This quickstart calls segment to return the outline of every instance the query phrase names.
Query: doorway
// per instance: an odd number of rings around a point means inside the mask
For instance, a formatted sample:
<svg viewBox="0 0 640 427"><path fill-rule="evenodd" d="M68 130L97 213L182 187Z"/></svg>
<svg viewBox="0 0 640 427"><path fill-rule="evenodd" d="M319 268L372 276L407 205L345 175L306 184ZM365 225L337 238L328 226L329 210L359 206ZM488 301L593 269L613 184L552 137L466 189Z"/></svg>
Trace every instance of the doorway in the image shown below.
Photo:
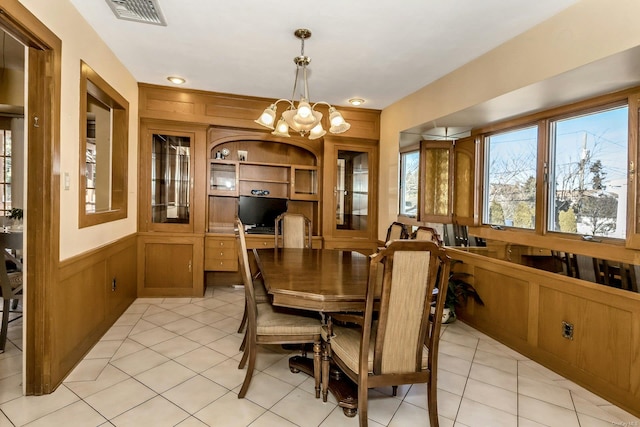
<svg viewBox="0 0 640 427"><path fill-rule="evenodd" d="M25 329L23 345L23 392L28 395L37 395L51 392L55 386L51 378L51 333L56 329L52 318L53 308L47 295L56 291L59 254L59 149L61 61L61 41L17 0L4 1L0 13L0 30L20 44L24 53L23 64L26 70L22 92L24 96L23 127L25 150L23 150L25 161L23 166L22 201L25 221L24 228L24 244L27 249L22 256L27 267L23 274L25 286L23 325ZM16 202L12 194L11 203Z"/></svg>

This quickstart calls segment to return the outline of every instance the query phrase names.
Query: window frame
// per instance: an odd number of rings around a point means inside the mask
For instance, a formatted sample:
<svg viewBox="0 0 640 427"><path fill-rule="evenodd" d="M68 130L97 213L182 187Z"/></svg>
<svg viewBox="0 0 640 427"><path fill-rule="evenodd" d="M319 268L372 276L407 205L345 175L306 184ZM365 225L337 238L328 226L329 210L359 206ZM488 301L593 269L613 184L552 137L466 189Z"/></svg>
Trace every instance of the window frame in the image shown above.
<svg viewBox="0 0 640 427"><path fill-rule="evenodd" d="M413 144L413 145L401 148L399 152L398 165L399 174L398 181L399 185L398 190L398 219L405 219L409 221L418 221L420 216L421 196L421 179L423 171L422 172L421 152L419 144ZM403 180L404 177L403 172L403 156L417 152L418 156L418 176L417 203L415 216L405 215L402 211L403 193L404 189Z"/></svg>
<svg viewBox="0 0 640 427"><path fill-rule="evenodd" d="M481 205L479 210L481 215L480 224L473 232L485 238L500 240L508 239L514 243L522 243L533 246L563 249L568 241L585 242L582 235L547 230L549 186L546 174L548 162L550 158L550 127L549 123L554 120L606 109L612 106L627 104L629 113L628 126L628 157L627 174L629 181L627 199L627 231L625 239L606 237L595 239L600 243L640 249L640 220L634 221L635 217L640 210L640 202L633 199L640 189L631 161L635 165L638 161L638 146L640 95L640 87L634 87L610 94L604 95L542 111L477 129L473 133L481 138L481 157L476 165L481 169L483 178L486 172L485 139L487 135L529 125L537 121L541 127L538 133L538 157L536 198L544 202L536 204L536 217L535 226L533 230L519 229L496 230L484 222L484 184L476 188Z"/></svg>
<svg viewBox="0 0 640 427"><path fill-rule="evenodd" d="M85 62L81 60L80 97L79 170L79 213L78 218L79 228L92 226L126 218L128 207L128 151L129 117L129 102L122 96L102 78ZM111 175L110 192L110 206L108 210L93 212L86 212L86 201L87 185L86 181L87 117L88 96L92 96L110 109L111 117L111 147L110 170Z"/></svg>

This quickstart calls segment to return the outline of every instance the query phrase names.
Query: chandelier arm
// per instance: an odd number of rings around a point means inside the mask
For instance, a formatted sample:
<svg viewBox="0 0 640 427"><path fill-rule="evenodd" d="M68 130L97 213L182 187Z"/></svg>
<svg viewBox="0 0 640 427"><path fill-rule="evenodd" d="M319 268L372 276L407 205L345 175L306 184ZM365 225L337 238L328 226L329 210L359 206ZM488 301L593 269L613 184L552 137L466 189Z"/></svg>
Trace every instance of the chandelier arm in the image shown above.
<svg viewBox="0 0 640 427"><path fill-rule="evenodd" d="M332 108L332 105L327 102L323 101L319 101L315 103L314 103L312 107L312 109L316 109L314 108L318 105L325 105L329 107L330 108Z"/></svg>
<svg viewBox="0 0 640 427"><path fill-rule="evenodd" d="M286 102L292 106L293 108L294 104L292 101L293 100L285 99L279 99L272 104L276 105L281 102Z"/></svg>

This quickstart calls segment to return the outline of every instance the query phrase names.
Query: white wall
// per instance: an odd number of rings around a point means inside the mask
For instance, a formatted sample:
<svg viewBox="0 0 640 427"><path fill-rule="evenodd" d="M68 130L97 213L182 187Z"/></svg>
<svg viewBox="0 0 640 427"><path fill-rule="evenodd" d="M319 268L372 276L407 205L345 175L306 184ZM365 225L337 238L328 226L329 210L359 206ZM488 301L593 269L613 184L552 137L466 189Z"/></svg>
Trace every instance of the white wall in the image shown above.
<svg viewBox="0 0 640 427"><path fill-rule="evenodd" d="M446 76L384 109L381 116L380 169L380 190L378 236L383 239L389 224L396 219L398 200L398 152L400 132L425 123L430 123L451 114L559 75L582 66L640 45L640 33L637 22L640 11L640 2L635 0L583 0L530 30L463 66ZM603 75L605 81L609 76Z"/></svg>
<svg viewBox="0 0 640 427"><path fill-rule="evenodd" d="M18 0L62 40L62 64L60 146L60 227L60 259L63 260L136 232L137 204L137 155L138 133L138 93L137 82L76 10L68 0ZM82 59L129 102L129 120L128 218L121 220L82 229L78 229L79 198L79 147L80 63ZM64 190L65 176L68 172L70 180L70 190Z"/></svg>

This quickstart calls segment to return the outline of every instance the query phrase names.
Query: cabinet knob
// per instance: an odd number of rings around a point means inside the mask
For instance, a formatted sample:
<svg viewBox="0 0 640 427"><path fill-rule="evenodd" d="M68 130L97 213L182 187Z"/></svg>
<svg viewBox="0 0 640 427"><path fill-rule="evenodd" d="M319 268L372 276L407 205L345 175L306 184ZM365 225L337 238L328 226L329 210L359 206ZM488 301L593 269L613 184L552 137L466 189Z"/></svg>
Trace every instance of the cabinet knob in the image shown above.
<svg viewBox="0 0 640 427"><path fill-rule="evenodd" d="M224 253L222 252L220 252L220 256L223 256Z"/></svg>
<svg viewBox="0 0 640 427"><path fill-rule="evenodd" d="M267 242L263 242L263 246L267 246Z"/></svg>
<svg viewBox="0 0 640 427"><path fill-rule="evenodd" d="M220 241L222 242L219 242L220 246L224 246L224 242Z"/></svg>

